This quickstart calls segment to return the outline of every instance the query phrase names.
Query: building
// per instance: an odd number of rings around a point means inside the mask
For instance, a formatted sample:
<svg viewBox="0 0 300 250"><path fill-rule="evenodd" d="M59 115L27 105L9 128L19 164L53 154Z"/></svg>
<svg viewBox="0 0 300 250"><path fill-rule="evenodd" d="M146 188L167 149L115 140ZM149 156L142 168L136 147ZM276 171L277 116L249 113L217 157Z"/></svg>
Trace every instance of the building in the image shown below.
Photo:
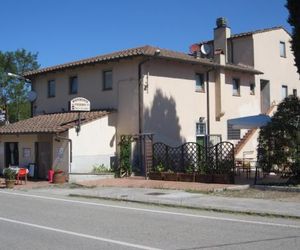
<svg viewBox="0 0 300 250"><path fill-rule="evenodd" d="M215 143L221 140L230 140L239 146L238 156L244 152L255 151L256 144L255 131L249 134L247 140L243 139L243 146L239 141L248 131L234 129L227 123L229 119L266 113L287 94L296 94L300 87L299 77L294 66L293 57L288 45L291 36L282 28L274 28L230 36L230 30L224 21L219 20L214 31L214 40L195 44L192 55L149 46L140 47L28 72L25 76L32 80L32 87L38 96L32 103L33 118L0 128L0 166L17 165L25 166L33 161L38 166L39 177L44 178L49 169L58 167L70 172L90 172L93 166L101 164L108 166L114 162L121 134L154 133L154 141L160 141L175 146L191 140L204 144L208 134L210 143ZM76 113L69 112L69 102L76 97L84 97L90 101L92 112L81 113L81 128L78 132L78 118Z"/></svg>

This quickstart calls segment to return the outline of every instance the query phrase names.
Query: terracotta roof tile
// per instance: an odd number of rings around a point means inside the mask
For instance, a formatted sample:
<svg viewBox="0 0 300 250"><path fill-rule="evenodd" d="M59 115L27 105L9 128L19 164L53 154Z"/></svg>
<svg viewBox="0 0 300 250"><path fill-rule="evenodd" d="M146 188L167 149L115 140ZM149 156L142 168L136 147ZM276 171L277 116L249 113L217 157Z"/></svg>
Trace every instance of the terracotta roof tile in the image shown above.
<svg viewBox="0 0 300 250"><path fill-rule="evenodd" d="M0 134L10 134L43 133L58 133L66 131L71 128L75 127L77 122L78 114L77 112L68 112L64 113L60 113L40 115L24 120L6 125L0 127ZM111 112L105 111L93 111L89 112L81 112L81 123L84 124L102 117L107 115Z"/></svg>
<svg viewBox="0 0 300 250"><path fill-rule="evenodd" d="M228 66L223 66L209 59L203 58L195 58L194 56L181 52L174 51L146 45L146 46L124 50L94 57L68 63L58 65L27 72L23 75L28 78L45 73L52 72L69 68L92 64L101 63L109 61L113 61L118 59L134 57L140 56L147 57L153 57L167 59L169 60L185 62L215 67L226 67ZM262 73L253 68L236 65L231 65L227 69L238 70L248 72L256 74ZM160 54L155 52L160 49Z"/></svg>

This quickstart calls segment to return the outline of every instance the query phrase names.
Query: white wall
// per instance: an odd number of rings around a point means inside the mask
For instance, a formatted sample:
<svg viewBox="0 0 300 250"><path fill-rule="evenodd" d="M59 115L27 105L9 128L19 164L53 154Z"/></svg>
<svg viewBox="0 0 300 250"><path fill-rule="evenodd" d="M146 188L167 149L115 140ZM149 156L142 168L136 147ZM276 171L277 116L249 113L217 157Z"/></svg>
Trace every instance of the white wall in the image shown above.
<svg viewBox="0 0 300 250"><path fill-rule="evenodd" d="M290 47L290 42L291 38L288 33L282 29L267 32L259 33L253 35L254 45L254 58L255 62L254 64L255 68L265 73L256 77L256 84L259 89L260 79L269 80L270 84L271 104L274 100L278 104L282 100L281 93L281 85L288 85L288 95L292 94L292 89L297 89L298 95L299 97L300 93L300 84L299 75L295 66L294 57L293 53ZM279 48L280 41L285 42L286 48L286 58L280 57L280 46Z"/></svg>
<svg viewBox="0 0 300 250"><path fill-rule="evenodd" d="M110 167L111 161L111 157L115 157L116 147L116 130L115 126L116 114L111 114L97 120L90 122L81 126L81 129L78 136L74 128L69 130L69 137L72 141L73 147L73 160L71 168L71 172L78 173L87 173L92 171L94 165L99 165L104 164L105 166Z"/></svg>

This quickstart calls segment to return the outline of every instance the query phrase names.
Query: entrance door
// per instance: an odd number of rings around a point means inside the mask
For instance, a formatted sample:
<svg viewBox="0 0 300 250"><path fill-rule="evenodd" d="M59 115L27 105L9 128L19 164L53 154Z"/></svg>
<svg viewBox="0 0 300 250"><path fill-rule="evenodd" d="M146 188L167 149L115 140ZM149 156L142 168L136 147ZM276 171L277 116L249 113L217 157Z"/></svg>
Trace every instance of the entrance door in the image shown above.
<svg viewBox="0 0 300 250"><path fill-rule="evenodd" d="M48 175L48 172L51 168L52 161L51 158L52 154L51 153L51 144L48 142L36 142L36 156L37 170L37 174L38 178L42 179L46 179Z"/></svg>
<svg viewBox="0 0 300 250"><path fill-rule="evenodd" d="M18 166L19 164L19 156L18 143L16 142L5 142L5 166L8 167L11 165L12 166Z"/></svg>
<svg viewBox="0 0 300 250"><path fill-rule="evenodd" d="M196 139L197 144L198 144L204 147L205 145L205 136L197 136Z"/></svg>
<svg viewBox="0 0 300 250"><path fill-rule="evenodd" d="M270 107L270 82L266 80L260 80L260 87L261 105L261 113L266 114Z"/></svg>

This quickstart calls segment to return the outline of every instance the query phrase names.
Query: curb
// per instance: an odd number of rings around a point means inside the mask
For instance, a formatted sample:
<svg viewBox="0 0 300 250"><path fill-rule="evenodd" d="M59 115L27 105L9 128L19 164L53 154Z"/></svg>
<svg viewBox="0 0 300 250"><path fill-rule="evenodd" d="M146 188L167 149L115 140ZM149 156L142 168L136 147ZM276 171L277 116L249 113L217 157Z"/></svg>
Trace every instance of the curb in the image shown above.
<svg viewBox="0 0 300 250"><path fill-rule="evenodd" d="M72 193L67 196L72 197L74 197L90 199L95 199L113 201L117 201L134 203L147 205L151 205L167 207L176 208L182 208L203 211L208 211L215 212L232 214L249 215L254 216L269 217L280 218L291 219L295 219L300 220L300 216L283 214L273 213L261 212L253 211L247 210L249 211L224 209L212 207L198 206L199 207L193 206L181 205L177 204L161 203L163 202L146 201L136 200L123 198L119 198L105 197L88 195L76 194L72 194Z"/></svg>
<svg viewBox="0 0 300 250"><path fill-rule="evenodd" d="M253 187L260 190L278 191L287 192L300 192L300 187L294 187L278 186L274 186L258 185L254 185Z"/></svg>

